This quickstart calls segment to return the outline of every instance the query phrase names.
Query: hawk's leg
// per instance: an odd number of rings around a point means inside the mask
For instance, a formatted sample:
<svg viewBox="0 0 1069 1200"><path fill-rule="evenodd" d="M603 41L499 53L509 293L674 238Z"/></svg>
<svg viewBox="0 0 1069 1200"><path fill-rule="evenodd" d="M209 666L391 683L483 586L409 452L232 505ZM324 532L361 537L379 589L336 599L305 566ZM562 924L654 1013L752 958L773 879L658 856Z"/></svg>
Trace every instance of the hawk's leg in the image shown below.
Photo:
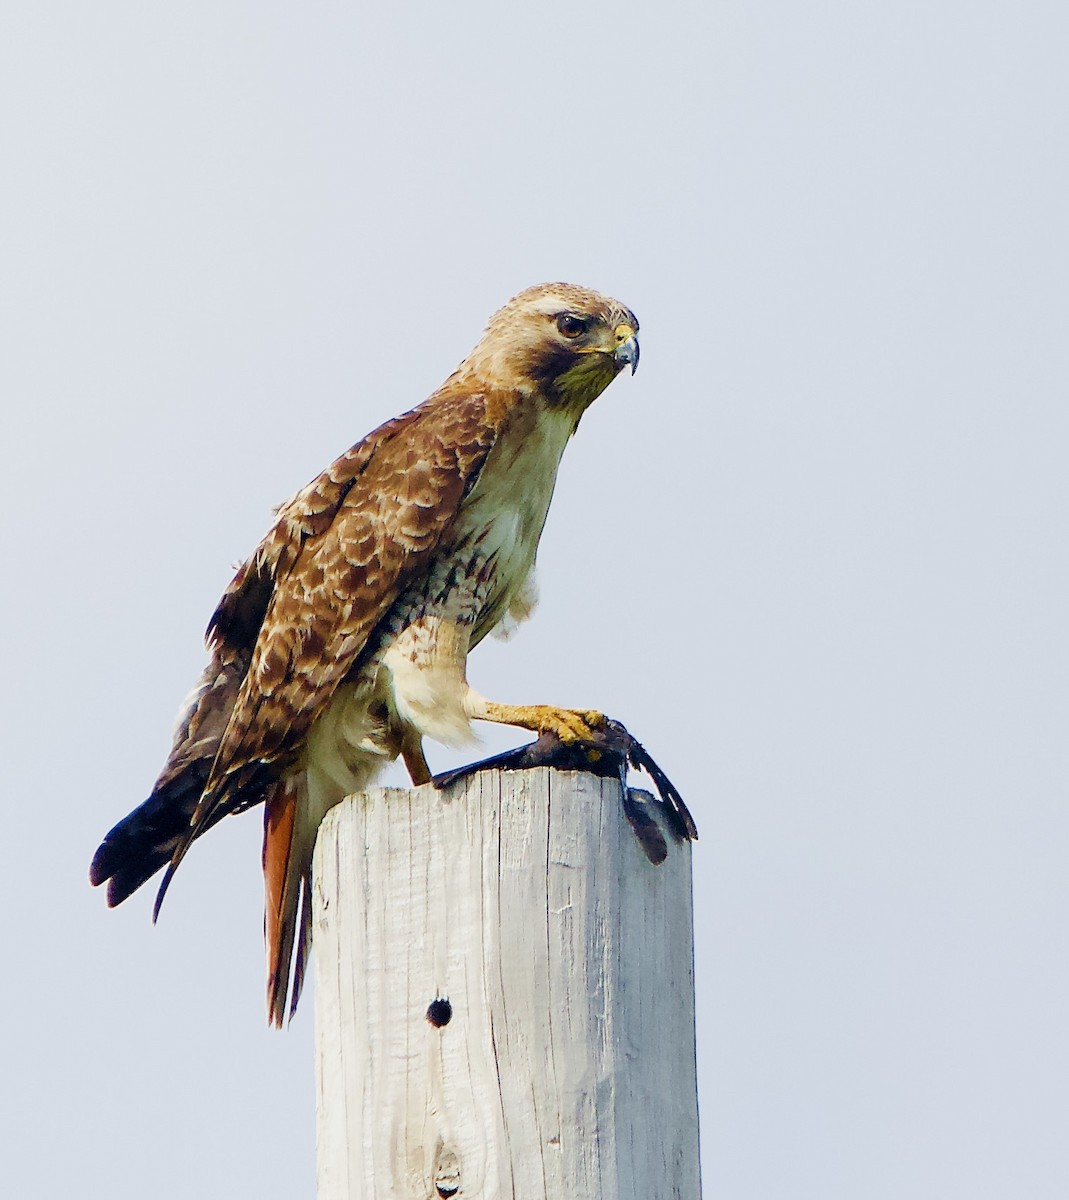
<svg viewBox="0 0 1069 1200"><path fill-rule="evenodd" d="M500 704L472 694L468 703L468 714L471 718L528 729L540 734L553 733L565 744L592 741L596 731L605 725L605 716L596 710L576 710L547 705L531 705L525 706Z"/></svg>
<svg viewBox="0 0 1069 1200"><path fill-rule="evenodd" d="M401 746L401 755L414 786L419 786L431 781L432 775L423 751L421 738L419 734L409 731L405 736Z"/></svg>

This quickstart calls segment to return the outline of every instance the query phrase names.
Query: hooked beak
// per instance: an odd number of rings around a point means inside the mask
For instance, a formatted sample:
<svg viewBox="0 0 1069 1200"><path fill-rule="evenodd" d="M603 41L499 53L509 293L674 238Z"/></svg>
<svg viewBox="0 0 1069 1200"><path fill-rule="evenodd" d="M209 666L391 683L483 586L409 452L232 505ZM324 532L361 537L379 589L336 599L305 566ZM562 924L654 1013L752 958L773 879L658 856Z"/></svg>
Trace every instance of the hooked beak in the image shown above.
<svg viewBox="0 0 1069 1200"><path fill-rule="evenodd" d="M630 364L633 375L637 368L640 355L640 350L636 332L630 325L622 324L615 329L615 335L617 344L613 355L617 370Z"/></svg>

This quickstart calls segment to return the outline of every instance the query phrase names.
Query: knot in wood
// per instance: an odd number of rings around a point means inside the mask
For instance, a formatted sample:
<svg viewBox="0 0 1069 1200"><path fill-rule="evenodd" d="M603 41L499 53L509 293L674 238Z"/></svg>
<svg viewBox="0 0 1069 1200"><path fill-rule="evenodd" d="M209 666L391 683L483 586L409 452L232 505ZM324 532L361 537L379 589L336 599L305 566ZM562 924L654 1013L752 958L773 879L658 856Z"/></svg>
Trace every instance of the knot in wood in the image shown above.
<svg viewBox="0 0 1069 1200"><path fill-rule="evenodd" d="M457 1194L460 1188L460 1162L456 1153L450 1148L440 1143L436 1157L434 1179L434 1184L437 1194L445 1200Z"/></svg>
<svg viewBox="0 0 1069 1200"><path fill-rule="evenodd" d="M437 998L429 1004L426 1014L427 1020L437 1028L443 1027L449 1023L453 1014L452 1006L448 998Z"/></svg>

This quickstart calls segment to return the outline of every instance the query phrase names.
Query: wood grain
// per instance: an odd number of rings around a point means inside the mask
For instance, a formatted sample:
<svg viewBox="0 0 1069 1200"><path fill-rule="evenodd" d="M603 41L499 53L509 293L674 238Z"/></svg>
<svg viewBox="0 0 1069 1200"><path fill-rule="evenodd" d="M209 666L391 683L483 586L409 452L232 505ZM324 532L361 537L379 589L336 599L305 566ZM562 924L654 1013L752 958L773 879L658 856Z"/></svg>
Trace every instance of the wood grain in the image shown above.
<svg viewBox="0 0 1069 1200"><path fill-rule="evenodd" d="M663 865L651 865L623 816L617 781L541 769L513 773L481 772L440 793L433 788L371 790L332 809L319 832L314 874L319 1200L541 1197L575 1200L696 1200L700 1196L694 1030L691 846L674 842Z"/></svg>

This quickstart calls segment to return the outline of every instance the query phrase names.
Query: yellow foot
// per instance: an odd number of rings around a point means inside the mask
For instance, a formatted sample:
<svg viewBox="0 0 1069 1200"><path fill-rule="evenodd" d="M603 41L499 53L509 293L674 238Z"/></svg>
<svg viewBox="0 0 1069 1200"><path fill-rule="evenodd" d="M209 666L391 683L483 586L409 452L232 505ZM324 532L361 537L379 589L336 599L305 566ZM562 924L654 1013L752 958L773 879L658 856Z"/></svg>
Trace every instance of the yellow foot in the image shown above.
<svg viewBox="0 0 1069 1200"><path fill-rule="evenodd" d="M576 710L547 705L513 706L487 702L484 712L479 713L481 719L526 728L539 733L552 732L566 744L589 740L594 736L595 731L605 724L605 716L596 710Z"/></svg>

